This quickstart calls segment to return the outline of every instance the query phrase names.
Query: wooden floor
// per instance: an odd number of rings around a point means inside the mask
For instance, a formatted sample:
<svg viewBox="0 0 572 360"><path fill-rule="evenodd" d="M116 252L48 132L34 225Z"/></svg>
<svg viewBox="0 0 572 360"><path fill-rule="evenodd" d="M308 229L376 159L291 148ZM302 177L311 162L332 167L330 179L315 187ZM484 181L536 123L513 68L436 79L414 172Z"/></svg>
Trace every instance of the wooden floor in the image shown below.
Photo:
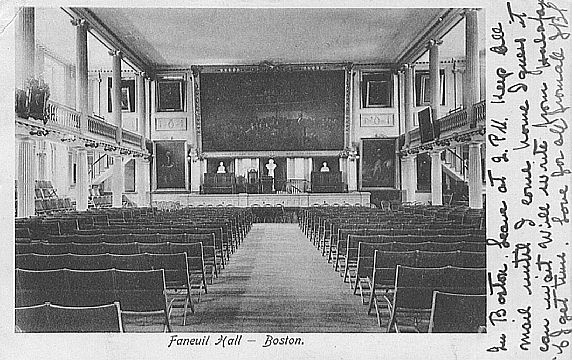
<svg viewBox="0 0 572 360"><path fill-rule="evenodd" d="M172 315L173 331L178 332L380 332L385 329L378 328L375 316L367 316L367 306L362 305L359 296L355 296L348 283L344 283L340 277L300 231L297 224L264 223L254 225L240 247L232 256L230 262L220 275L209 288L209 294L201 296L201 301L197 304L195 314L189 314L186 326L182 326L182 310L175 310ZM161 331L160 327L145 327L144 331ZM134 331L127 326L126 331Z"/></svg>

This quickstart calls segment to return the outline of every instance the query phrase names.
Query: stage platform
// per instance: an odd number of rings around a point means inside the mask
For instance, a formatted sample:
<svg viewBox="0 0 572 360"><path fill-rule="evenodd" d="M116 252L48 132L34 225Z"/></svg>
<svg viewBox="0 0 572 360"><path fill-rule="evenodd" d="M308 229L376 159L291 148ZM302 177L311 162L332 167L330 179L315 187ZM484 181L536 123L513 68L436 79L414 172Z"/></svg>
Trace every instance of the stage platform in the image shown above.
<svg viewBox="0 0 572 360"><path fill-rule="evenodd" d="M287 194L248 194L244 193L236 194L202 194L166 192L154 192L152 195L152 201L154 206L162 202L173 202L178 203L182 206L232 206L241 207L264 206L274 206L281 205L285 207L305 207L321 205L338 205L342 206L346 205L357 206L355 205L369 206L370 202L370 192L330 193L309 193Z"/></svg>

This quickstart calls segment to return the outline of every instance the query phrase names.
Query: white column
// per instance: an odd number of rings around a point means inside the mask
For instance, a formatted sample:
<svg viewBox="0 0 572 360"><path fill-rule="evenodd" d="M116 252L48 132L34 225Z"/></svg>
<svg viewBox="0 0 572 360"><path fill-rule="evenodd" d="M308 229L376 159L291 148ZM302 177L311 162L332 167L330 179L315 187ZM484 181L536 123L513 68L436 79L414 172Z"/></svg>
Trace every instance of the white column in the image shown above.
<svg viewBox="0 0 572 360"><path fill-rule="evenodd" d="M415 155L410 155L403 157L401 162L402 168L402 187L405 192L404 202L413 202L416 200L416 196L417 179L416 172Z"/></svg>
<svg viewBox="0 0 572 360"><path fill-rule="evenodd" d="M142 158L136 158L135 163L136 168L135 172L136 176L136 189L138 197L137 205L141 207L150 206L149 191L150 193L150 172L149 170L150 166L149 161Z"/></svg>
<svg viewBox="0 0 572 360"><path fill-rule="evenodd" d="M27 217L35 215L35 190L36 170L34 149L35 143L34 139L28 137L19 138L17 173L17 197L18 201L17 216L20 217Z"/></svg>
<svg viewBox="0 0 572 360"><path fill-rule="evenodd" d="M483 207L482 190L482 178L481 155L481 144L477 142L473 142L469 144L469 164L468 168L469 188L469 207L475 209L480 209Z"/></svg>
<svg viewBox="0 0 572 360"><path fill-rule="evenodd" d="M304 158L294 158L294 176L297 180L298 179L304 178L305 174L304 173Z"/></svg>
<svg viewBox="0 0 572 360"><path fill-rule="evenodd" d="M404 116L405 146L408 147L410 143L410 132L413 127L414 96L414 78L413 67L408 64L405 65L404 78L405 83L404 90Z"/></svg>
<svg viewBox="0 0 572 360"><path fill-rule="evenodd" d="M110 51L109 53L112 57L112 94L111 98L112 102L112 115L113 123L117 128L116 140L119 145L122 141L122 121L121 98L121 60L122 56L119 51Z"/></svg>
<svg viewBox="0 0 572 360"><path fill-rule="evenodd" d="M357 162L358 160L354 158L348 158L347 165L348 172L347 176L348 186L348 191L357 191L358 189L357 166Z"/></svg>
<svg viewBox="0 0 572 360"><path fill-rule="evenodd" d="M80 128L80 132L87 132L87 119L89 104L88 70L88 57L87 34L88 25L84 19L74 19L70 22L76 27L76 110L81 113Z"/></svg>
<svg viewBox="0 0 572 360"><path fill-rule="evenodd" d="M291 179L295 177L294 168L294 159L292 158L287 158L287 179Z"/></svg>
<svg viewBox="0 0 572 360"><path fill-rule="evenodd" d="M76 190L76 209L79 211L83 211L87 210L88 206L88 201L89 193L88 189L89 183L88 169L87 154L87 150L84 148L79 148L77 151L77 178L75 190Z"/></svg>
<svg viewBox="0 0 572 360"><path fill-rule="evenodd" d="M137 95L138 103L137 101L138 120L139 132L142 137L142 141L141 146L144 150L147 130L147 117L146 108L145 87L146 81L144 73L138 73L136 76L137 91Z"/></svg>
<svg viewBox="0 0 572 360"><path fill-rule="evenodd" d="M441 155L441 151L436 150L431 152L431 187L432 205L442 205L442 170Z"/></svg>
<svg viewBox="0 0 572 360"><path fill-rule="evenodd" d="M430 104L432 111L432 117L434 121L439 119L440 116L439 109L441 102L440 72L439 65L439 46L442 42L438 40L431 40L429 44L429 62L430 100Z"/></svg>
<svg viewBox="0 0 572 360"><path fill-rule="evenodd" d="M15 31L16 39L15 43L16 67L16 87L23 90L25 88L27 80L34 77L35 63L35 12L33 7L23 7L18 9Z"/></svg>
<svg viewBox="0 0 572 360"><path fill-rule="evenodd" d="M191 176L190 174L191 181L190 188L191 192L196 192L197 194L200 190L201 178L201 161L197 159L190 161L190 168Z"/></svg>
<svg viewBox="0 0 572 360"><path fill-rule="evenodd" d="M478 35L478 20L477 15L478 13L476 9L467 9L465 12L465 56L466 66L464 74L464 83L463 90L464 94L463 99L464 99L463 104L467 111L469 123L473 123L473 113L472 109L473 105L479 101L480 97L480 71L479 58Z"/></svg>
<svg viewBox="0 0 572 360"><path fill-rule="evenodd" d="M347 158L344 158L340 157L338 161L339 163L339 170L341 171L342 175L342 182L346 183L346 184L348 183L347 172Z"/></svg>
<svg viewBox="0 0 572 360"><path fill-rule="evenodd" d="M38 159L38 176L37 176L39 180L47 180L47 162L46 145L46 141L42 140L41 139L38 143L37 155Z"/></svg>
<svg viewBox="0 0 572 360"><path fill-rule="evenodd" d="M112 186L112 207L122 207L122 197L124 190L124 171L123 160L121 155L114 155L114 160L112 172L112 180L111 178Z"/></svg>

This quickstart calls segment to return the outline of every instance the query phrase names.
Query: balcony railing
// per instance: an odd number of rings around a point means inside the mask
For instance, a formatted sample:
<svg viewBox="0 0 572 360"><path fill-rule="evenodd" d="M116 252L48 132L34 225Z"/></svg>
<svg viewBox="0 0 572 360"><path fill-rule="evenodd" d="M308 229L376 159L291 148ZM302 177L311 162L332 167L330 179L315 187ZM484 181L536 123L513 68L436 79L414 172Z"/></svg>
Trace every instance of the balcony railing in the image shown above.
<svg viewBox="0 0 572 360"><path fill-rule="evenodd" d="M486 102L487 101L483 100L478 103L474 104L473 109L474 118L477 123L480 122L485 122L486 118Z"/></svg>
<svg viewBox="0 0 572 360"><path fill-rule="evenodd" d="M117 127L93 116L88 116L88 131L91 133L115 140L116 138Z"/></svg>
<svg viewBox="0 0 572 360"><path fill-rule="evenodd" d="M462 130L470 127L468 113L467 109L461 108L450 113L439 119L439 129L441 134L456 130ZM474 124L480 123L484 123L486 119L486 101L483 100L473 105L471 110L472 112ZM420 140L420 128L414 128L409 133L411 142L415 142Z"/></svg>
<svg viewBox="0 0 572 360"><path fill-rule="evenodd" d="M61 127L72 129L78 131L80 127L81 114L75 110L69 107L62 105L50 100L47 100L45 108L45 115L49 123L55 124Z"/></svg>
<svg viewBox="0 0 572 360"><path fill-rule="evenodd" d="M125 130L123 130L122 135L122 139L125 143L137 146L140 146L142 143L142 139L141 135L133 133L129 131Z"/></svg>
<svg viewBox="0 0 572 360"><path fill-rule="evenodd" d="M439 119L440 131L443 132L462 127L467 124L467 113L466 109L461 109L457 111L447 115Z"/></svg>

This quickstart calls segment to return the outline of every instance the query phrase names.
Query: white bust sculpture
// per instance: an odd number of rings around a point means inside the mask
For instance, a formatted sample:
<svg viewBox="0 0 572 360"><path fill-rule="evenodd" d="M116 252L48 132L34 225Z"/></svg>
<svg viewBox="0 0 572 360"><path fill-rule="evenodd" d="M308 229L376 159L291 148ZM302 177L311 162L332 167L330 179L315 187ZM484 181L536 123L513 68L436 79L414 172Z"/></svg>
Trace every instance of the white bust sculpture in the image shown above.
<svg viewBox="0 0 572 360"><path fill-rule="evenodd" d="M226 169L223 162L220 162L217 170L217 173L221 174L222 173L226 173Z"/></svg>
<svg viewBox="0 0 572 360"><path fill-rule="evenodd" d="M322 172L329 172L330 170L328 166L327 167L327 162L323 162L323 164L320 170Z"/></svg>
<svg viewBox="0 0 572 360"><path fill-rule="evenodd" d="M269 159L269 161L267 165L266 163L266 167L268 171L268 176L272 177L273 179L274 175L274 171L277 165L275 164L273 159Z"/></svg>

